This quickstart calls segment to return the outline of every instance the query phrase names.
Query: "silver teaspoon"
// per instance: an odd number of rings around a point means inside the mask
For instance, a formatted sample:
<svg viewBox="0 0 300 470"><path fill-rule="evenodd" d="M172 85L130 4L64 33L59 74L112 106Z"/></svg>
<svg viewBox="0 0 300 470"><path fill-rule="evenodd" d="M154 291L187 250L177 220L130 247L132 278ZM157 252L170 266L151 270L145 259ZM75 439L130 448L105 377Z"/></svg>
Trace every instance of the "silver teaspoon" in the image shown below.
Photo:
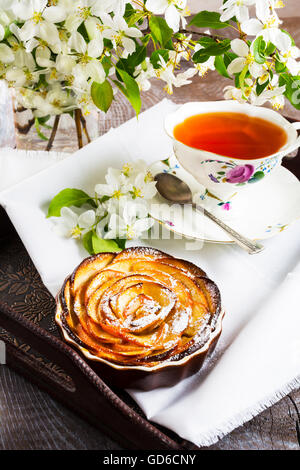
<svg viewBox="0 0 300 470"><path fill-rule="evenodd" d="M203 214L223 229L236 244L245 250L250 254L255 254L264 250L264 246L243 236L243 235L234 230L211 213L204 208L194 203L191 190L187 184L174 175L167 173L160 173L155 176L156 187L160 195L171 202L184 205L185 204L190 204L195 209Z"/></svg>

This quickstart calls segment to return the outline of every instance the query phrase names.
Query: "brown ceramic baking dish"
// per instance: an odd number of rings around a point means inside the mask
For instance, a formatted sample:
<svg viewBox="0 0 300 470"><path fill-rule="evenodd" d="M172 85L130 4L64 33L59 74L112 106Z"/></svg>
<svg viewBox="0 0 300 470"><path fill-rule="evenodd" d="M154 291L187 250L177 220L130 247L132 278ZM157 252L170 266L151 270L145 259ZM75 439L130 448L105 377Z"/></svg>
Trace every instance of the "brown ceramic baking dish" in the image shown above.
<svg viewBox="0 0 300 470"><path fill-rule="evenodd" d="M221 333L223 314L219 290L214 282L208 278L202 270L193 264L183 260L179 260L163 252L151 248L137 247L124 250L120 254L110 253L103 253L86 258L65 281L57 297L56 320L66 341L77 347L88 360L93 362L93 368L105 380L117 387L148 390L163 386L172 386L182 379L195 373L200 369L205 359L214 348Z"/></svg>

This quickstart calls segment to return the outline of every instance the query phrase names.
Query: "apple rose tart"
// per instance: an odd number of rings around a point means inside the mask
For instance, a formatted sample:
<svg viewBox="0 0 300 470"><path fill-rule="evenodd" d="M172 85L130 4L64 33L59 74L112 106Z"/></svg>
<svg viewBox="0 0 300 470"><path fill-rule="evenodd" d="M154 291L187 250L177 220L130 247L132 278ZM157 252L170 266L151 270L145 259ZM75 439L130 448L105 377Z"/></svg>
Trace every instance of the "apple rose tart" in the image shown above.
<svg viewBox="0 0 300 470"><path fill-rule="evenodd" d="M115 366L137 367L148 370L180 361L202 349L209 345L220 333L222 328L214 335L221 312L220 294L217 287L200 268L189 262L177 259L160 251L149 248L138 247L124 250L118 254L112 253L103 253L90 257L83 261L65 282L57 298L57 309L56 318L64 333L65 338L76 344L87 357Z"/></svg>

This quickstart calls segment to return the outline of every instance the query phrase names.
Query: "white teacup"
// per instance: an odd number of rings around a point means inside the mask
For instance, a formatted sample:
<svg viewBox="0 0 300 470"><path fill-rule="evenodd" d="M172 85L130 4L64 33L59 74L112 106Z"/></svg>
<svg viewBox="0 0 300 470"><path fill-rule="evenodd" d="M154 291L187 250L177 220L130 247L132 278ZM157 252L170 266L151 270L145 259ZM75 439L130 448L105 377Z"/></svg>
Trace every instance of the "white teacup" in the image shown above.
<svg viewBox="0 0 300 470"><path fill-rule="evenodd" d="M291 123L275 111L267 108L254 106L247 104L241 104L235 101L228 100L212 102L195 102L187 103L180 107L173 113L167 116L165 120L165 130L174 142L173 146L175 155L182 167L196 178L210 192L223 199L243 188L249 187L250 184L262 181L281 165L282 158L300 147L300 139L297 132L300 127L300 122ZM175 139L174 134L174 128L188 117L209 112L235 112L261 118L279 126L284 129L287 135L287 142L277 153L261 158L248 160L228 157L190 147Z"/></svg>

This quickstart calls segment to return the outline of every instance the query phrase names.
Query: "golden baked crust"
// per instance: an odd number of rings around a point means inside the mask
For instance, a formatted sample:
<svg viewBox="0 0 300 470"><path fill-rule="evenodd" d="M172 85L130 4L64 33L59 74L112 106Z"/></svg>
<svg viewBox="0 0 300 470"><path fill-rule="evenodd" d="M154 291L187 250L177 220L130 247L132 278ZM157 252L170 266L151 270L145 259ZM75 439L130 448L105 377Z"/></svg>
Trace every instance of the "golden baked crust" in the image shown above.
<svg viewBox="0 0 300 470"><path fill-rule="evenodd" d="M195 265L186 261L177 259L160 251L151 248L137 247L124 250L118 254L112 253L102 253L85 259L66 280L60 293L57 298L57 309L59 310L62 327L78 345L85 348L93 355L119 365L152 367L163 362L180 360L205 345L213 332L221 309L220 293L214 282L207 278L205 273Z"/></svg>

